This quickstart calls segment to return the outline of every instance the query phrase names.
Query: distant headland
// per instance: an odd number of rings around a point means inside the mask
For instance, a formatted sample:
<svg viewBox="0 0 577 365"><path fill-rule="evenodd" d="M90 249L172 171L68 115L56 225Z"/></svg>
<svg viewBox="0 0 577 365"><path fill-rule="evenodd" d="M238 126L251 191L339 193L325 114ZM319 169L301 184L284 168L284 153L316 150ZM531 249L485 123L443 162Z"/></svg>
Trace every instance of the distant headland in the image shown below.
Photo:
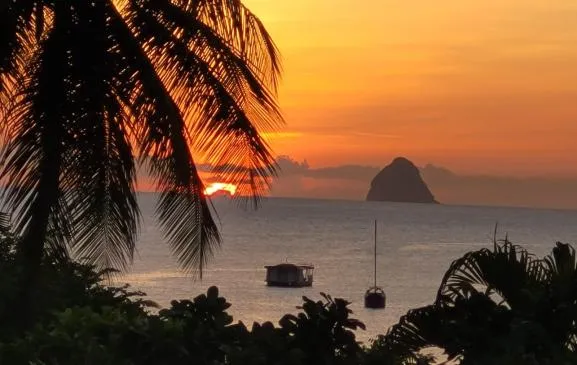
<svg viewBox="0 0 577 365"><path fill-rule="evenodd" d="M414 203L423 203L438 204L428 187L421 177L419 169L410 161L403 157L397 157L389 165L384 168L375 176L371 182L370 188L366 198L367 201L411 202Z"/></svg>

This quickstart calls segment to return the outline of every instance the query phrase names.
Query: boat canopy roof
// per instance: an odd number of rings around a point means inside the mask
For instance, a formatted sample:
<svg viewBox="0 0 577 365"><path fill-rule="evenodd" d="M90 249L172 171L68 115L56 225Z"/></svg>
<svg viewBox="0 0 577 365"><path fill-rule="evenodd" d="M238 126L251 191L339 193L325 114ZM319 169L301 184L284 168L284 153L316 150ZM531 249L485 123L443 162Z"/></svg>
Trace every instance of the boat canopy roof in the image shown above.
<svg viewBox="0 0 577 365"><path fill-rule="evenodd" d="M284 263L280 263L282 264L272 265L268 265L264 267L267 269L291 269L295 268L302 269L314 269L314 266L311 264L298 264Z"/></svg>
<svg viewBox="0 0 577 365"><path fill-rule="evenodd" d="M366 292L366 294L374 293L379 294L385 294L383 289L382 288L377 286L372 286L374 287L370 287Z"/></svg>

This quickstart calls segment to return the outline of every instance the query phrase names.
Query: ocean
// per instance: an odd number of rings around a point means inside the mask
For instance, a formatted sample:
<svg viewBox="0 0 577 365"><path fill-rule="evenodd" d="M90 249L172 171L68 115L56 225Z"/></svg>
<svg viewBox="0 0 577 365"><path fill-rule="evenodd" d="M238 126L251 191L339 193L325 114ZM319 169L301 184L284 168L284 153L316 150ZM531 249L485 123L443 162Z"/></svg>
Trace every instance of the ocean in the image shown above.
<svg viewBox="0 0 577 365"><path fill-rule="evenodd" d="M318 300L321 292L351 301L352 316L366 323L367 331L357 331L357 338L365 342L386 331L409 309L428 304L434 300L440 280L452 261L469 251L492 246L494 225L498 221L500 239L507 234L510 240L523 246L536 255L544 255L550 252L556 241L571 242L577 241L577 211L516 208L434 205L349 201L267 198L258 210L244 210L225 199L217 199L214 204L218 212L223 241L204 273L202 281L191 278L179 269L160 233L154 215L155 194L141 194L139 198L143 216L142 229L137 246L138 250L131 270L119 279L148 294L149 298L166 307L172 299L190 299L206 291L208 287L216 285L232 305L229 311L236 321L242 321L250 328L253 322L277 322L285 313L296 313L303 296ZM311 263L315 266L313 287L305 288L272 288L265 285L265 265L286 262ZM385 310L370 310L363 307L364 291L373 284L374 219L378 221L377 262L377 282L387 293L387 306Z"/></svg>

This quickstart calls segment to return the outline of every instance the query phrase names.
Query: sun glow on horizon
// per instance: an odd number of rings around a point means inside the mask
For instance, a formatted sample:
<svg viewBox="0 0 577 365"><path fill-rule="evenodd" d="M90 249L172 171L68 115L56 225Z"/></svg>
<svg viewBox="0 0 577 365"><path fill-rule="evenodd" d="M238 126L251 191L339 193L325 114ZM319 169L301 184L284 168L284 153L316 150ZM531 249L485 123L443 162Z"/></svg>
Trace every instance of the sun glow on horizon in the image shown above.
<svg viewBox="0 0 577 365"><path fill-rule="evenodd" d="M237 190L237 186L229 183L215 182L216 183L212 183L205 188L204 193L207 196L211 196L216 193L219 192L227 192L232 196L234 196Z"/></svg>

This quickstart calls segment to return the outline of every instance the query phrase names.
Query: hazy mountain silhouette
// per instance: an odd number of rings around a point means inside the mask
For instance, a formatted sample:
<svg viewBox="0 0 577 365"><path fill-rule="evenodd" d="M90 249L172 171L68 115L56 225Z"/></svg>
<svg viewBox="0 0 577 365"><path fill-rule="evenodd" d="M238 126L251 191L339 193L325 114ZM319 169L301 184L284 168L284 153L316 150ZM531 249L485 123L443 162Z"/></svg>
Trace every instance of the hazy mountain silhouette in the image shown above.
<svg viewBox="0 0 577 365"><path fill-rule="evenodd" d="M517 206L551 208L577 209L577 177L513 177L476 174L460 174L440 166L429 164L420 168L422 178L434 194L436 199L444 204L508 206ZM297 161L288 156L278 156L277 161L281 169L279 177L273 181L271 196L362 200L366 199L367 189L373 177L382 169L376 166L348 164L318 168L311 167L306 161ZM219 181L226 181L226 177L214 172L214 167L209 164L200 164L199 168L206 182ZM140 190L153 190L153 185L146 186L145 171L139 170Z"/></svg>
<svg viewBox="0 0 577 365"><path fill-rule="evenodd" d="M577 209L577 178L543 177L513 177L482 175L462 175L456 174L445 168L429 164L421 169L422 176L439 199L448 204L497 205L535 207L573 209Z"/></svg>
<svg viewBox="0 0 577 365"><path fill-rule="evenodd" d="M476 174L472 175L458 174L446 168L430 164L420 168L422 178L434 194L436 199L444 204L508 206L577 209L577 177L513 177ZM346 165L318 168L313 168L305 161L299 162L287 156L281 156L278 160L282 170L279 178L273 183L272 196L324 198L364 200L366 196L368 183L380 171L380 167L361 165Z"/></svg>

